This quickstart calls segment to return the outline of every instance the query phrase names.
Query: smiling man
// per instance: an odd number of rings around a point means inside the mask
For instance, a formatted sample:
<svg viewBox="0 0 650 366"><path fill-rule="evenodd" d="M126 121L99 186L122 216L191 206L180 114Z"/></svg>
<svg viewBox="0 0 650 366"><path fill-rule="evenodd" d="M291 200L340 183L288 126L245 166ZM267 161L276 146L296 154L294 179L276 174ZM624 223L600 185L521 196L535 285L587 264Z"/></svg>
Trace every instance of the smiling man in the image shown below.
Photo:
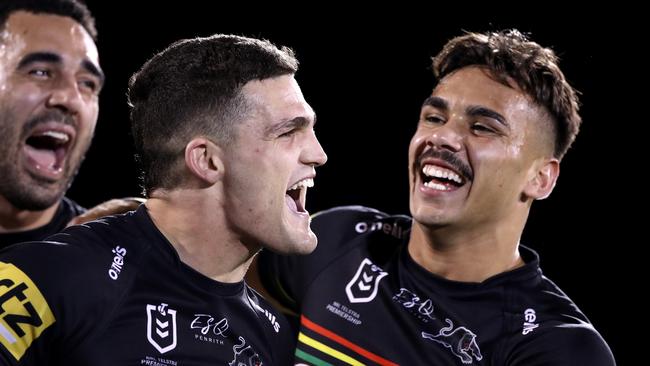
<svg viewBox="0 0 650 366"><path fill-rule="evenodd" d="M147 202L135 211L69 228L43 242L25 243L0 251L0 307L0 365L289 365L296 342L287 321L242 281L253 256L263 247L283 254L311 252L317 244L306 208L306 189L312 186L316 167L325 163L327 158L314 133L315 115L294 78L298 63L290 49L279 49L268 41L227 35L178 41L152 58L131 78L129 94L134 141L142 168Z"/></svg>
<svg viewBox="0 0 650 366"><path fill-rule="evenodd" d="M348 364L409 365L614 365L614 361L607 344L570 299L540 272L538 254L519 243L532 203L551 194L559 174L560 162L579 130L578 98L560 70L554 52L531 41L517 31L485 34L469 34L452 39L434 59L434 70L439 82L423 104L417 128L409 146L410 209L412 217L388 215L362 206L337 208L315 215L312 226L320 242L315 252L307 256L278 256L264 251L258 261L259 273L267 291L284 305L301 315L299 341L295 359L302 365Z"/></svg>
<svg viewBox="0 0 650 366"><path fill-rule="evenodd" d="M93 39L96 35L93 19L85 6L72 0L41 1L6 0L0 6L0 247L21 241L39 240L64 228L71 219L83 211L74 201L63 197L79 168L92 139L98 114L98 96L103 83L103 75L99 65L98 53Z"/></svg>

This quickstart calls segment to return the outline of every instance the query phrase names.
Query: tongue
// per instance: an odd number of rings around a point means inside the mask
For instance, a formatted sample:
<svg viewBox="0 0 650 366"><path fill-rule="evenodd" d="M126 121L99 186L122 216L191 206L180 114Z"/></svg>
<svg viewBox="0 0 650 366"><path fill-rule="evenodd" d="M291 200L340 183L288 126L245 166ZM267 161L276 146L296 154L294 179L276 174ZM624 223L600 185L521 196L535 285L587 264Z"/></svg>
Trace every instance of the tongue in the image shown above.
<svg viewBox="0 0 650 366"><path fill-rule="evenodd" d="M38 166L38 168L52 171L56 171L60 169L60 167L57 167L57 154L55 150L43 149L37 149L27 145L25 150L29 159Z"/></svg>
<svg viewBox="0 0 650 366"><path fill-rule="evenodd" d="M289 207L291 209L296 212L298 212L298 209L296 203L292 197L287 194L285 194L285 199L286 203Z"/></svg>

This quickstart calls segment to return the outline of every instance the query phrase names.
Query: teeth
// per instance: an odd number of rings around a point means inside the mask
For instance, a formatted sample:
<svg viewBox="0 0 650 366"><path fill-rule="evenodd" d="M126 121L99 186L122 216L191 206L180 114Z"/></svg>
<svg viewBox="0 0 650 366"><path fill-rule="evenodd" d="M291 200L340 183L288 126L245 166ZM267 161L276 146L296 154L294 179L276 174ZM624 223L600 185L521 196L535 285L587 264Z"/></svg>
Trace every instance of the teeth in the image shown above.
<svg viewBox="0 0 650 366"><path fill-rule="evenodd" d="M69 135L65 133L54 131L46 131L43 133L39 135L42 136L47 136L60 141L62 143L67 143L69 140Z"/></svg>
<svg viewBox="0 0 650 366"><path fill-rule="evenodd" d="M439 178L446 179L453 181L461 185L463 182L460 176L454 172L448 169L433 165L425 165L422 169L422 171L426 176Z"/></svg>
<svg viewBox="0 0 650 366"><path fill-rule="evenodd" d="M423 184L426 186L426 187L438 190L445 191L450 189L446 186L445 185L432 182L427 182Z"/></svg>
<svg viewBox="0 0 650 366"><path fill-rule="evenodd" d="M306 178L308 179L304 179L298 182L289 188L288 191L300 189L305 188L309 188L314 186L314 180L311 178Z"/></svg>

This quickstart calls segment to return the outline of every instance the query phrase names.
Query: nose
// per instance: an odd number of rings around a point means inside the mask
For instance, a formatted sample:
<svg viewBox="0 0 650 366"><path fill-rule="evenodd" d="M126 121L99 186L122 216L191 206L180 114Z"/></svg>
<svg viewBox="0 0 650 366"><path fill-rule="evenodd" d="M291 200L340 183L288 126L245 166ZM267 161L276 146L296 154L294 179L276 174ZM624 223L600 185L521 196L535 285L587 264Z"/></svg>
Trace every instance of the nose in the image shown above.
<svg viewBox="0 0 650 366"><path fill-rule="evenodd" d="M73 115L78 114L81 110L83 103L83 98L78 87L76 79L67 77L59 77L52 85L52 89L48 99L47 100L47 106L51 108L56 108Z"/></svg>
<svg viewBox="0 0 650 366"><path fill-rule="evenodd" d="M309 133L309 137L306 148L304 149L301 157L301 161L306 164L313 166L320 166L324 164L327 160L327 156L322 147L316 136L314 131L312 129Z"/></svg>
<svg viewBox="0 0 650 366"><path fill-rule="evenodd" d="M435 128L429 135L426 140L428 145L438 149L446 149L454 152L459 152L462 148L462 134L459 130L459 124L455 124L451 121L448 122Z"/></svg>

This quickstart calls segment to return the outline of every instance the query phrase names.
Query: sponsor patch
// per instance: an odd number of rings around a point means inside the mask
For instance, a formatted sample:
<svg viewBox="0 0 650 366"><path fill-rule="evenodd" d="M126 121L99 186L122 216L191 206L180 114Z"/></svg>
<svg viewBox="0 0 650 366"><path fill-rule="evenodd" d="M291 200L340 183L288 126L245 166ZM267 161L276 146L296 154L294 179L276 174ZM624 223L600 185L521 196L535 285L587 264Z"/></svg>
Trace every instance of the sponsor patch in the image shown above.
<svg viewBox="0 0 650 366"><path fill-rule="evenodd" d="M13 264L0 262L0 342L4 348L8 350L16 360L20 360L30 346L41 334L45 330L55 322L54 316L46 300L37 287L26 274Z"/></svg>

